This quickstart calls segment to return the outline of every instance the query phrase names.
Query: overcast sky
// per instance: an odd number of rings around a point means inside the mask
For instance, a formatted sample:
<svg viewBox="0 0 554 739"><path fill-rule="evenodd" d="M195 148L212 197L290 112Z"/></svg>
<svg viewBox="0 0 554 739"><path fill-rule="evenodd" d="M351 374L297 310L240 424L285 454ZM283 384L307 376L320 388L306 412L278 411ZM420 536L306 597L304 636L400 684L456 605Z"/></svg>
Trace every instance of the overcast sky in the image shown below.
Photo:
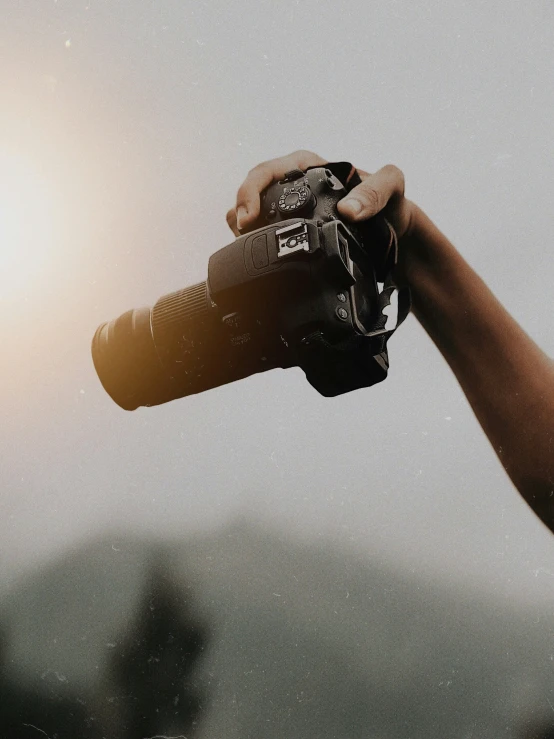
<svg viewBox="0 0 554 739"><path fill-rule="evenodd" d="M405 170L408 195L427 211L544 350L554 352L552 322L554 149L552 136L554 40L554 7L549 0L338 2L246 0L240 3L130 0L38 0L26 3L0 0L0 180L4 194L28 191L49 205L26 259L16 259L2 242L2 345L0 361L2 515L0 519L0 588L67 547L110 530L171 534L214 529L241 515L270 522L274 528L383 556L406 567L498 594L509 602L553 601L554 539L520 499L496 459L445 362L412 316L390 342L391 375L382 385L331 399L320 397L299 370L273 371L159 407L126 414L105 394L95 374L88 347L96 325L132 307L153 303L160 295L206 278L209 254L234 239L223 218L246 171L260 161L306 147L330 159L348 159L371 171L391 161Z"/></svg>

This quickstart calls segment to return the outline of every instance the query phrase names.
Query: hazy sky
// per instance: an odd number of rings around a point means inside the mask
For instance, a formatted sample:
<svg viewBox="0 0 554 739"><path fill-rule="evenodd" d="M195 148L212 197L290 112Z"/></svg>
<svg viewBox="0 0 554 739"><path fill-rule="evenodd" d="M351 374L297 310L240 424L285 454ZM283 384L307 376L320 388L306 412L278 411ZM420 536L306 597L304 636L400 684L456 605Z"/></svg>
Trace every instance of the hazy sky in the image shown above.
<svg viewBox="0 0 554 739"><path fill-rule="evenodd" d="M498 463L444 360L412 316L390 342L391 373L382 385L329 400L319 396L299 370L273 371L160 407L125 413L105 394L95 374L88 349L96 325L130 308L153 303L162 294L206 278L209 254L234 239L223 218L246 171L261 160L307 147L330 159L348 159L371 171L391 161L405 170L408 194L436 221L514 315L547 352L554 352L552 324L554 149L552 136L554 40L554 5L548 0L343 2L188 2L181 0L38 0L26 3L0 0L0 205L15 224L0 232L0 292L3 332L0 365L2 504L0 523L0 587L57 552L107 530L172 534L215 528L239 515L270 522L275 528L389 557L414 571L426 569L446 579L464 581L513 601L551 601L554 581L554 539L520 499ZM18 218L36 225L23 229L26 251L14 254Z"/></svg>

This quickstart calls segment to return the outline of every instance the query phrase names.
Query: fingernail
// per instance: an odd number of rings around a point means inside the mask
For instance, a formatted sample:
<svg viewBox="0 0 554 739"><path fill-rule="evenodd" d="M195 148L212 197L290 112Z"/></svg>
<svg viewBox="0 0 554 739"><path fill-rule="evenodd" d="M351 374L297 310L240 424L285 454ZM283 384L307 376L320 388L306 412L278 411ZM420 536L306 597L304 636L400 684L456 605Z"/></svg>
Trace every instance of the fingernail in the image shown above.
<svg viewBox="0 0 554 739"><path fill-rule="evenodd" d="M246 218L248 213L246 208L243 206L239 206L237 209L237 229L241 231L243 224L243 222Z"/></svg>
<svg viewBox="0 0 554 739"><path fill-rule="evenodd" d="M342 204L344 209L348 210L350 215L354 216L361 212L362 208L362 203L358 200L352 198L345 200Z"/></svg>

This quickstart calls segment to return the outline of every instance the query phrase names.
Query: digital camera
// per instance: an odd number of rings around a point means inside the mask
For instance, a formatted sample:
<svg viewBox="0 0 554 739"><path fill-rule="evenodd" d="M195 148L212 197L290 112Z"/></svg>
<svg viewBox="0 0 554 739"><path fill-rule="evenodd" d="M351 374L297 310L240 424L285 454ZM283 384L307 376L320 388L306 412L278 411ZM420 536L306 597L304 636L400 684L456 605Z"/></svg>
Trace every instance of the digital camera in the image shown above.
<svg viewBox="0 0 554 739"><path fill-rule="evenodd" d="M196 393L270 369L300 366L311 385L324 396L334 396L377 383L386 378L389 364L386 344L391 332L384 311L395 288L391 275L396 259L396 234L382 214L358 224L342 221L336 205L359 180L356 170L346 162L288 172L282 180L273 183L261 195L261 214L251 230L210 256L207 280L161 297L153 307L134 309L97 328L92 344L93 362L103 386L115 402L126 410L155 405ZM403 289L399 293L397 325L409 311L409 295Z"/></svg>

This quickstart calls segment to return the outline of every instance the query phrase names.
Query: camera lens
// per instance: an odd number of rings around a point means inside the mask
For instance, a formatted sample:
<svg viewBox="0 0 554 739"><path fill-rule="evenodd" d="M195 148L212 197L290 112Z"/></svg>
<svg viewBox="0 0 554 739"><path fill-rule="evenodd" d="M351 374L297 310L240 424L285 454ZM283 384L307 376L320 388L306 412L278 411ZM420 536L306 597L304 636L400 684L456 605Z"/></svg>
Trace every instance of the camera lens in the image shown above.
<svg viewBox="0 0 554 739"><path fill-rule="evenodd" d="M98 328L92 341L92 356L96 370L104 388L116 403L126 410L133 410L141 406L151 406L203 390L215 380L210 375L211 356L221 342L215 312L211 305L204 282L164 296L151 308L133 309Z"/></svg>
<svg viewBox="0 0 554 739"><path fill-rule="evenodd" d="M103 324L97 330L92 341L92 355L96 371L106 391L118 405L127 410L134 410L156 396L156 389L165 387L163 368L159 360L153 340L151 324L151 308L142 308L128 311L118 318Z"/></svg>

